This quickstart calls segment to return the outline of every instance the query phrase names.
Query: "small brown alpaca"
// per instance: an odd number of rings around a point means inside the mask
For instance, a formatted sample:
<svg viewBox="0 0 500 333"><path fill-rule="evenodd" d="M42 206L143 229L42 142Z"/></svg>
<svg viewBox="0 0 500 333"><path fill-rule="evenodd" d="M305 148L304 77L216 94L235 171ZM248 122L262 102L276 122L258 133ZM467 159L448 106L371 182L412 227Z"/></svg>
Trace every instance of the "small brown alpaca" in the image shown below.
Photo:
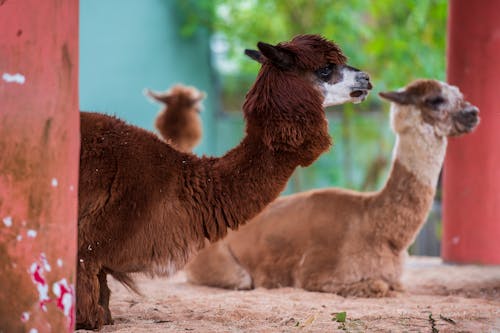
<svg viewBox="0 0 500 333"><path fill-rule="evenodd" d="M200 114L201 109L200 102L206 95L193 87L179 85L175 85L170 90L160 93L146 90L146 95L165 105L157 116L155 126L165 141L178 150L184 152L191 152L195 146L199 143L202 135L202 126Z"/></svg>
<svg viewBox="0 0 500 333"><path fill-rule="evenodd" d="M478 109L465 101L457 88L441 82L432 80L417 80L401 90L379 94L384 98L393 102L391 108L391 124L397 136L393 157L392 169L384 187L379 192L363 193L335 188L316 190L283 197L275 201L239 231L230 233L225 239L202 250L186 268L188 278L192 283L235 289L250 289L256 287L273 288L291 286L313 291L331 292L346 296L380 297L390 295L393 290L401 290L400 279L406 251L425 221L432 203L438 178L445 155L448 136L457 136L472 131L478 123Z"/></svg>
<svg viewBox="0 0 500 333"><path fill-rule="evenodd" d="M110 116L94 113L81 113L81 142L79 196L77 294L77 327L94 329L113 322L109 308L110 291L106 279L108 273L134 290L134 284L128 273L143 272L153 275L169 275L182 267L191 255L204 246L205 237L213 242L225 236L228 228L235 229L253 217L278 196L296 167L309 165L330 147L331 142L323 106L350 101L359 103L366 97L371 86L368 75L345 64L346 59L337 45L317 35L300 35L287 42L280 43L275 46L258 42L259 51L247 51L248 55L262 63L257 79L247 95L243 108L246 124L246 135L239 145L220 158L199 157L176 150L153 134Z"/></svg>

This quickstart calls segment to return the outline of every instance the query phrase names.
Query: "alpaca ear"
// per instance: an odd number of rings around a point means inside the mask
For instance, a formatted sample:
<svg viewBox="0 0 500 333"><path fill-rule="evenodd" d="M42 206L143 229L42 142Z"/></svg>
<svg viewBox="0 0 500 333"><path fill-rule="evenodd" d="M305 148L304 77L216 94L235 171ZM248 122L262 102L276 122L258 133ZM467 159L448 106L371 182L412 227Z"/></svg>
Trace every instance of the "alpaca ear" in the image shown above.
<svg viewBox="0 0 500 333"><path fill-rule="evenodd" d="M262 64L264 59L263 58L262 54L259 51L250 49L245 49L245 54L252 59Z"/></svg>
<svg viewBox="0 0 500 333"><path fill-rule="evenodd" d="M143 92L146 96L152 99L165 104L169 104L171 101L171 95L162 93L158 93L148 89L145 89Z"/></svg>
<svg viewBox="0 0 500 333"><path fill-rule="evenodd" d="M257 46L263 56L270 60L273 64L283 69L288 69L292 67L294 63L293 59L293 55L291 53L272 45L262 42L258 42Z"/></svg>
<svg viewBox="0 0 500 333"><path fill-rule="evenodd" d="M402 91L398 91L380 92L378 95L384 99L403 105L414 104L413 95L410 94L405 90Z"/></svg>

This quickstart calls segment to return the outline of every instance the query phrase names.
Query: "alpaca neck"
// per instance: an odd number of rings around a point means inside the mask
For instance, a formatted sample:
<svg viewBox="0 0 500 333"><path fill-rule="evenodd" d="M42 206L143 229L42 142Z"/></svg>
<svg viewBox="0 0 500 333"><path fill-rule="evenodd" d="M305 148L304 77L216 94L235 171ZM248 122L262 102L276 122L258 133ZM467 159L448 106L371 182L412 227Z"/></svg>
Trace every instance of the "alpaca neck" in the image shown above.
<svg viewBox="0 0 500 333"><path fill-rule="evenodd" d="M429 125L424 125L423 128L413 129L409 129L403 134L397 134L395 146L393 153L393 163L397 161L403 165L407 169L424 185L434 189L436 187L439 176L444 160L447 144L447 137L437 137L432 131Z"/></svg>
<svg viewBox="0 0 500 333"><path fill-rule="evenodd" d="M437 137L430 126L425 123L420 126L410 126L397 135L393 156L393 162L389 177L383 189L377 194L376 207L377 214L381 214L377 220L381 222L378 228L385 239L389 239L391 245L398 250L403 250L411 244L420 228L425 221L432 205L437 182L444 159L447 143L447 137Z"/></svg>
<svg viewBox="0 0 500 333"><path fill-rule="evenodd" d="M247 95L243 108L247 124L246 131L247 135L239 145L219 159L202 159L190 181L195 183L188 189L195 192L198 208L198 217L204 228L204 235L212 241L224 236L228 228L235 229L263 210L284 188L290 176L298 165L306 166L316 160L319 155L330 147L331 141L329 136L320 93L309 82L299 75L284 72L268 64L264 64L253 86Z"/></svg>
<svg viewBox="0 0 500 333"><path fill-rule="evenodd" d="M293 158L287 158L286 154L276 154L271 151L260 141L247 136L240 144L221 158L205 158L200 160L199 164L188 178L191 185L186 189L194 200L196 209L191 210L198 215L194 219L203 226L204 234L211 242L226 236L227 228L235 229L253 217L280 194L297 165Z"/></svg>

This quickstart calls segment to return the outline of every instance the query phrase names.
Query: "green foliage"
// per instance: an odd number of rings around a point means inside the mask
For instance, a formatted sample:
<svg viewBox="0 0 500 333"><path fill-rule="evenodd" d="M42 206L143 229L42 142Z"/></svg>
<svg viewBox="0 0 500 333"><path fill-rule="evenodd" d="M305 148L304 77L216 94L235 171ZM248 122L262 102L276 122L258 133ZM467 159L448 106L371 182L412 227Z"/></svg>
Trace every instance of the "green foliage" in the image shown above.
<svg viewBox="0 0 500 333"><path fill-rule="evenodd" d="M414 0L410 1L388 0L379 1L359 0L342 1L320 0L198 0L180 1L188 14L185 31L193 30L195 26L207 24L207 13L213 12L215 16L209 27L215 32L225 36L229 47L228 58L238 64L238 74L255 73L257 65L241 56L244 48L254 48L258 40L273 43L288 40L294 35L304 33L319 33L337 42L343 49L350 59L350 63L371 73L376 89L392 89L402 86L412 79L420 77L444 78L444 73L447 0Z"/></svg>
<svg viewBox="0 0 500 333"><path fill-rule="evenodd" d="M345 311L343 312L336 313L334 318L331 319L337 322L345 322L346 320L346 313Z"/></svg>

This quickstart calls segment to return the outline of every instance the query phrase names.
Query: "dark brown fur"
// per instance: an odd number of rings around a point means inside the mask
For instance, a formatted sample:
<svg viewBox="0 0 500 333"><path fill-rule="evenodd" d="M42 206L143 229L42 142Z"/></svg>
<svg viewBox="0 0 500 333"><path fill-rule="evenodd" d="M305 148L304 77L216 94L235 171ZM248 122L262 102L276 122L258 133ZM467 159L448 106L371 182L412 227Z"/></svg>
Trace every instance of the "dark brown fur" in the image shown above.
<svg viewBox="0 0 500 333"><path fill-rule="evenodd" d="M331 145L322 103L322 95L309 78L309 73L329 61L344 62L345 58L336 45L316 36L298 36L290 42L281 44L293 57L294 67L283 70L268 62L264 63L253 86L247 95L243 110L247 123L246 136L240 144L221 158L201 158L176 150L151 133L128 124L116 118L96 113L81 113L81 142L79 200L77 300L77 327L94 329L113 322L108 306L110 293L105 278L108 273L133 287L132 281L127 274L134 272L146 272L152 275L171 273L183 266L190 254L202 247L206 236L212 242L225 236L228 228L235 229L258 213L281 192L294 169L299 165L309 165Z"/></svg>

